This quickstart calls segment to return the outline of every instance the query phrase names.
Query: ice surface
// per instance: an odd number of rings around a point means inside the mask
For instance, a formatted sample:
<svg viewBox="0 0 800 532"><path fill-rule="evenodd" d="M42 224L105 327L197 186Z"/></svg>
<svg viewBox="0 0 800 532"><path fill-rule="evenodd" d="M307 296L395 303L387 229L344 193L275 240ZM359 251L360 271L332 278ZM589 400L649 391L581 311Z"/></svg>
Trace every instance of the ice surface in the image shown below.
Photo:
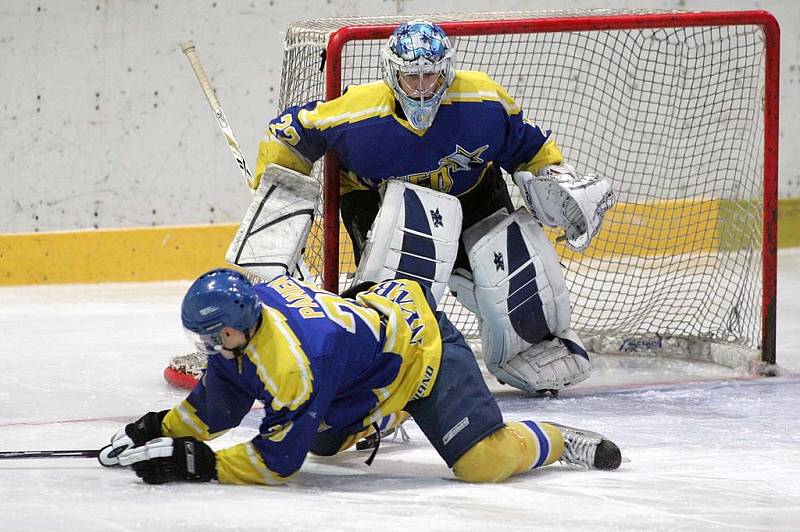
<svg viewBox="0 0 800 532"><path fill-rule="evenodd" d="M157 487L143 484L128 470L102 468L92 459L3 460L0 464L0 530L422 530L800 530L800 336L800 249L779 254L778 360L783 375L775 378L749 378L727 369L703 364L626 357L597 360L597 375L559 398L529 398L489 379L507 419L550 420L600 431L620 444L626 461L616 472L580 471L557 465L523 475L500 485L469 485L456 480L412 423L410 444L384 442L371 468L363 464L369 453L352 451L327 459L310 458L288 486L274 487L172 484ZM164 383L161 373L168 357L188 349L179 324L178 305L188 283L81 285L0 288L0 450L99 449L120 426L147 411L171 407L184 396ZM217 448L250 438L259 418L254 410L240 427L213 443Z"/></svg>

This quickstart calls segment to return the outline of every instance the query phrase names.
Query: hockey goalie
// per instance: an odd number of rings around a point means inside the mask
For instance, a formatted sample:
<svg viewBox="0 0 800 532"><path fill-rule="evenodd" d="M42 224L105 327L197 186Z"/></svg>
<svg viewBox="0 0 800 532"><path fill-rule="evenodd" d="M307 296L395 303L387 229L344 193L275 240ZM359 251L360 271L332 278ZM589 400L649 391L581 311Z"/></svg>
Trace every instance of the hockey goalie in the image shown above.
<svg viewBox="0 0 800 532"><path fill-rule="evenodd" d="M398 26L381 51L383 80L349 87L340 98L290 107L270 122L265 138L260 142L254 184L262 198L283 187L270 212L270 200L249 211L242 228L264 225L260 217L280 218L286 205L295 213L315 205L317 189L306 181L314 163L329 150L337 155L341 166L341 218L353 243L357 266L355 283L407 277L428 286L438 302L447 289L479 318L483 356L488 370L502 382L526 392L557 391L589 378L592 364L577 334L570 327L569 295L557 255L541 226L562 227L567 246L576 251L585 251L600 229L605 212L616 202L608 180L592 174L582 174L565 162L552 133L531 122L505 89L483 72L456 70L456 52L441 27L425 21L412 21ZM238 234L228 254L232 262L265 278L296 269L311 219L297 214L277 242L243 242ZM512 175L527 207L515 210L502 171ZM257 258L248 257L247 245Z"/></svg>

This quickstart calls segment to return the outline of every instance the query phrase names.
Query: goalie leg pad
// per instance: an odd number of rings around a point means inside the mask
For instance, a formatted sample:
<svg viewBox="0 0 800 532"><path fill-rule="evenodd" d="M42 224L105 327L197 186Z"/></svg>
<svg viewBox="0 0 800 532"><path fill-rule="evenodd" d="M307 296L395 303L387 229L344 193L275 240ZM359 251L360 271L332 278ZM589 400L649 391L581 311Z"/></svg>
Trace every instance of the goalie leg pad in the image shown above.
<svg viewBox="0 0 800 532"><path fill-rule="evenodd" d="M573 330L560 331L557 336L538 343L511 357L492 371L501 381L528 392L539 392L547 390L559 390L587 379L591 374L592 367L588 354Z"/></svg>
<svg viewBox="0 0 800 532"><path fill-rule="evenodd" d="M559 389L588 377L591 366L577 336L572 333L568 334L570 317L569 296L558 259L552 246L539 225L530 213L521 209L509 216L503 216L502 212L492 216L494 224L484 224L479 230L486 232L481 236L470 234L472 227L464 237L465 242L472 242L468 254L474 277L475 297L481 319L481 334L484 357L488 369L503 382L527 391L537 391L545 389ZM575 348L573 353L559 336L569 336L566 342Z"/></svg>
<svg viewBox="0 0 800 532"><path fill-rule="evenodd" d="M468 255L473 271L476 299L487 334L483 335L483 350L488 364L497 365L517 353L551 336L552 332L569 328L569 297L557 257L550 243L533 217L524 210L519 210L509 216L503 217L469 248ZM465 242L474 235L465 235Z"/></svg>
<svg viewBox="0 0 800 532"><path fill-rule="evenodd" d="M319 182L298 172L276 165L269 165L266 170L245 216L225 256L226 260L268 281L280 275L295 272L311 226L319 195Z"/></svg>
<svg viewBox="0 0 800 532"><path fill-rule="evenodd" d="M448 282L448 286L451 292L462 306L474 314L478 314L479 312L474 293L474 285L471 273L456 268L452 274Z"/></svg>
<svg viewBox="0 0 800 532"><path fill-rule="evenodd" d="M382 203L369 234L368 241L352 284L364 281L379 281L398 278L413 279L429 287L437 302L441 299L448 282L458 250L458 242L461 230L462 214L460 202L453 196L401 181L392 180L387 182Z"/></svg>
<svg viewBox="0 0 800 532"><path fill-rule="evenodd" d="M455 268L448 282L448 286L451 292L456 298L460 304L474 314L481 316L475 294L475 286L473 273L459 268ZM465 250L469 250L473 248L476 243L495 226L502 222L504 218L508 217L508 211L503 207L486 217L470 226L462 235Z"/></svg>

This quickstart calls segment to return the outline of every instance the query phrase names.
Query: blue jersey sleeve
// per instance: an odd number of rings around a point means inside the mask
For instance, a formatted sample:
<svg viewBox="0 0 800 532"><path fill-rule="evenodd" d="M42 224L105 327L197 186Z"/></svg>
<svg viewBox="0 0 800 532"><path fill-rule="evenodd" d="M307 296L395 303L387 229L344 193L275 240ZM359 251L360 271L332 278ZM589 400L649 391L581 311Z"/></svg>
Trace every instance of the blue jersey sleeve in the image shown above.
<svg viewBox="0 0 800 532"><path fill-rule="evenodd" d="M509 114L507 118L506 133L502 150L497 157L497 161L503 169L510 173L520 170L535 171L549 164L557 164L561 162L562 157L552 138L552 132L548 130L542 130L540 126L530 122L523 118L523 114L521 110L513 114Z"/></svg>
<svg viewBox="0 0 800 532"><path fill-rule="evenodd" d="M341 364L328 363L324 360L312 367L313 390L307 400L300 404L276 409L268 396L261 399L265 404L264 415L257 435L251 440L217 452L217 471L219 480L224 483L245 484L281 484L300 469L335 394L335 384L339 378L338 372L343 369ZM336 358L330 357L328 361L333 362Z"/></svg>
<svg viewBox="0 0 800 532"><path fill-rule="evenodd" d="M277 139L290 146L306 159L313 162L321 158L327 148L327 143L320 129L313 127L305 127L299 117L302 112L315 110L319 102L311 102L304 105L289 107L280 115L269 123L269 130Z"/></svg>
<svg viewBox="0 0 800 532"><path fill-rule="evenodd" d="M327 374L325 379L316 379L318 385L309 401L300 408L292 411L285 409L277 412L267 409L259 430L260 434L251 441L269 471L283 478L287 478L300 469L333 399L335 391L330 373L335 368L327 368L319 372Z"/></svg>
<svg viewBox="0 0 800 532"><path fill-rule="evenodd" d="M219 432L239 425L252 406L254 401L252 395L246 393L237 385L228 378L224 371L219 367L224 360L221 355L214 355L209 357L208 368L204 376L188 397L187 401L194 406L199 416L208 426L210 432Z"/></svg>
<svg viewBox="0 0 800 532"><path fill-rule="evenodd" d="M260 180L268 165L275 164L309 175L313 167L314 162L321 158L328 148L326 139L320 130L312 126L308 127L304 126L300 118L301 113L312 111L316 108L319 102L314 101L300 106L289 107L269 123L264 138L260 141L254 176L254 188L258 187Z"/></svg>
<svg viewBox="0 0 800 532"><path fill-rule="evenodd" d="M543 130L540 126L525 118L523 110L499 83L485 76L483 81L489 93L494 94L501 105L505 121L504 134L502 140L502 144L495 157L495 161L508 173L523 170L535 172L546 165L561 163L562 156L554 141L550 130Z"/></svg>
<svg viewBox="0 0 800 532"><path fill-rule="evenodd" d="M169 412L162 423L162 433L166 436L174 437L189 436L202 440L210 440L220 435L229 429L238 426L253 404L254 397L244 391L230 379L227 373L230 369L225 365L233 365L234 361L226 361L220 354L209 357L207 370L187 398Z"/></svg>

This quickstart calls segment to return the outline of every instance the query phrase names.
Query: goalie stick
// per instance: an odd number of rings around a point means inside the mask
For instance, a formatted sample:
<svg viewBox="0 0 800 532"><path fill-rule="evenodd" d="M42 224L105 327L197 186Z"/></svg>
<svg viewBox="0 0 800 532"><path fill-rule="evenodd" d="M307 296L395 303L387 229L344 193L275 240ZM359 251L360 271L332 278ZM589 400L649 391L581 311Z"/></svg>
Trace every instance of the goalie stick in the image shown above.
<svg viewBox="0 0 800 532"><path fill-rule="evenodd" d="M195 75L216 118L218 124L227 141L229 148L241 171L246 183L251 190L253 189L253 177L244 157L238 142L234 135L232 130L219 101L214 91L211 86L193 41L187 41L180 44L181 49L189 62Z"/></svg>
<svg viewBox="0 0 800 532"><path fill-rule="evenodd" d="M190 40L180 43L180 47L189 62L209 105L226 140L230 150L251 192L255 195L257 191L253 189L253 176L242 153L242 151L209 80L201 61L194 42ZM195 352L172 357L163 374L166 381L176 387L190 389L194 387L205 366L205 356ZM308 279L310 275L301 259L294 274L303 279ZM246 270L242 272L252 281L257 282L261 280L251 272Z"/></svg>
<svg viewBox="0 0 800 532"><path fill-rule="evenodd" d="M207 74L201 62L194 42L190 40L180 43L180 47L188 61L202 89L208 103L227 142L229 148L236 162L249 189L254 193L253 186L253 176L247 164L241 149L216 95L210 84ZM201 369L196 362L202 358L199 353L191 353L174 357L164 371L164 377L166 381L173 385L181 388L192 389L196 383ZM188 371L193 367L197 371Z"/></svg>

